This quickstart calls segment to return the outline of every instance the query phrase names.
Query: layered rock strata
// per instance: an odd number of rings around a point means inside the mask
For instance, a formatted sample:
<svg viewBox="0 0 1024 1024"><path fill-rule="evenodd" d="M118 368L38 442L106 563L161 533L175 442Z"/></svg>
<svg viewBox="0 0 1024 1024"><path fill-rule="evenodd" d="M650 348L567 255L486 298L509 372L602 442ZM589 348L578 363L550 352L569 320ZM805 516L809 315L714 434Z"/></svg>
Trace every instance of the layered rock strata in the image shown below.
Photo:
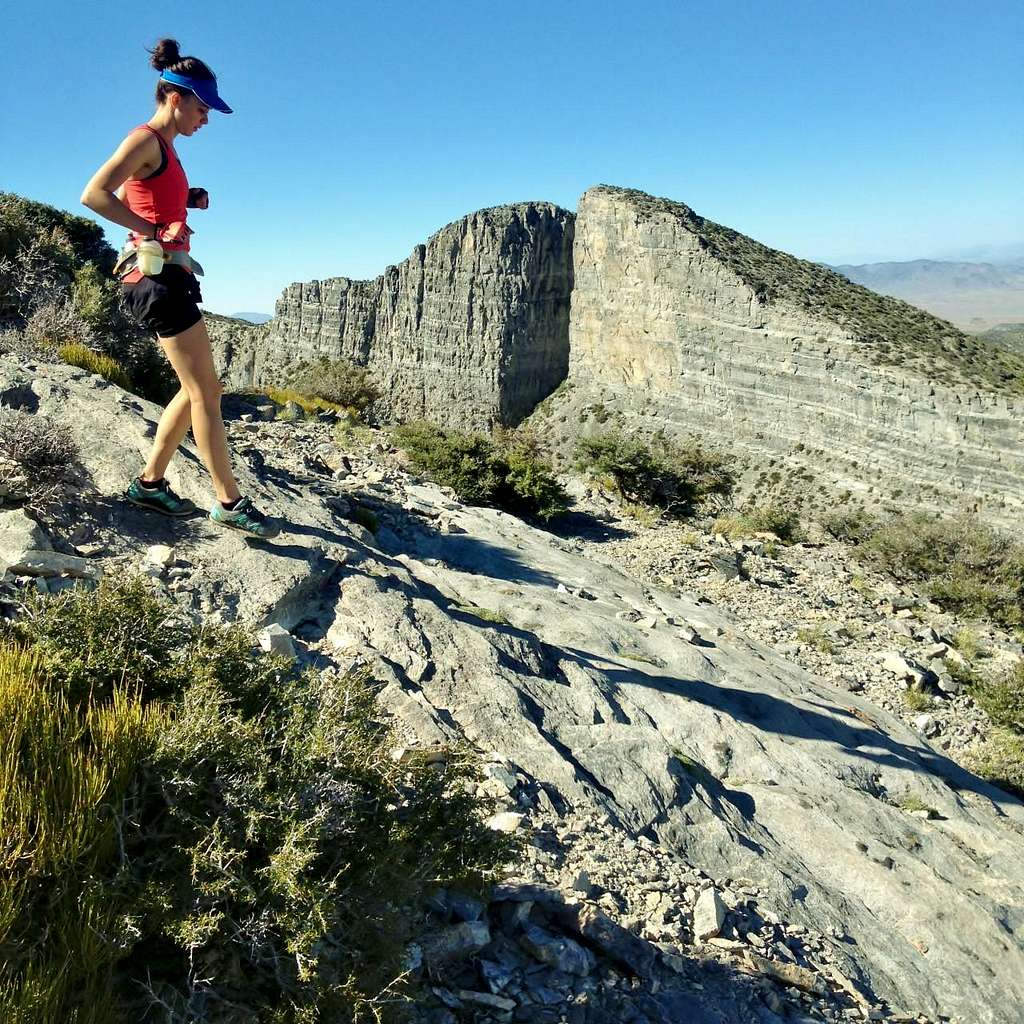
<svg viewBox="0 0 1024 1024"><path fill-rule="evenodd" d="M230 373L233 383L270 383L287 362L322 358L345 359L369 368L384 388L379 414L397 421L426 418L445 425L485 428L520 420L566 376L568 362L568 319L572 274L573 214L549 203L526 203L481 210L443 228L402 263L369 282L340 277L290 285L279 300L265 336Z"/></svg>
<svg viewBox="0 0 1024 1024"><path fill-rule="evenodd" d="M292 284L284 291L270 325L212 325L219 361L231 387L278 382L287 364L322 357L347 359L370 368L385 392L377 413L385 420L429 419L443 425L483 429L518 423L563 381L567 383L552 404L569 443L595 406L620 415L624 430L697 433L761 464L777 457L806 476L872 500L910 495L928 508L976 510L995 523L1013 524L1024 509L1024 361L904 303L875 294L818 265L796 259L700 217L686 206L630 190L601 186L584 193L576 216L551 204L527 203L479 211L443 228L404 262L370 282L340 278Z"/></svg>
<svg viewBox="0 0 1024 1024"><path fill-rule="evenodd" d="M771 294L750 251L767 265L793 262L792 275L812 267L702 220L684 206L628 190L600 186L583 194L577 213L570 332L570 383L577 386L576 400L598 398L628 413L644 412L652 425L685 429L762 454L814 453L809 462L858 488L882 480L932 492L932 505L943 506L953 500L982 505L994 518L1012 522L1024 508L1024 399L968 383L972 367L989 358L988 351L960 348L973 344L953 329L936 343L934 356L923 348L905 353L906 360L922 368L928 356L940 376L951 382L959 375L965 382L942 384L924 372L878 362L890 349L856 314L857 301L877 302L890 323L904 323L909 347L915 338L932 338L941 323L910 308L833 281L827 270L815 268L832 291L818 313L791 287L788 294ZM721 239L700 229L703 225L745 245L737 259L723 254Z"/></svg>

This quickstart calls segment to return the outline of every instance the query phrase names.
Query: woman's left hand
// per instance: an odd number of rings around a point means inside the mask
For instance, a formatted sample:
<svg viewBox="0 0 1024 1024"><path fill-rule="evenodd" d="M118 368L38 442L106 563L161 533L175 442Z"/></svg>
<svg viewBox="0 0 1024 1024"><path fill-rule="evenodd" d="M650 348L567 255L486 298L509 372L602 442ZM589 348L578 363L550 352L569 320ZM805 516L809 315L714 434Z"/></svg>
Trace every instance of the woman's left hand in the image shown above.
<svg viewBox="0 0 1024 1024"><path fill-rule="evenodd" d="M209 194L204 188L189 188L187 204L188 208L208 209L209 205Z"/></svg>

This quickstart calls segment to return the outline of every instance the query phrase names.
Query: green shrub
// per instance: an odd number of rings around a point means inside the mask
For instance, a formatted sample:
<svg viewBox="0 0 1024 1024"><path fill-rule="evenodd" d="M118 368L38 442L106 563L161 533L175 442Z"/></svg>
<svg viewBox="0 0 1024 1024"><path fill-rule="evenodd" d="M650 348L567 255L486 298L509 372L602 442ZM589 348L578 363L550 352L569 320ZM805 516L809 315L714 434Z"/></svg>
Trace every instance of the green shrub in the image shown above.
<svg viewBox="0 0 1024 1024"><path fill-rule="evenodd" d="M1005 729L996 728L985 741L973 749L968 758L969 767L980 776L997 786L1024 799L1024 735Z"/></svg>
<svg viewBox="0 0 1024 1024"><path fill-rule="evenodd" d="M61 360L70 365L78 367L95 374L126 390L131 390L131 382L124 368L110 357L98 354L80 344L66 344L59 347L57 353Z"/></svg>
<svg viewBox="0 0 1024 1024"><path fill-rule="evenodd" d="M498 444L481 434L470 434L449 430L421 421L397 427L392 433L394 443L406 451L414 467L428 474L439 483L450 487L468 504L497 506L516 515L535 516L547 520L563 513L569 506L568 497L554 475L553 469L528 440L502 435Z"/></svg>
<svg viewBox="0 0 1024 1024"><path fill-rule="evenodd" d="M903 695L904 703L909 710L919 713L933 709L934 701L930 695L917 688L911 687L903 691Z"/></svg>
<svg viewBox="0 0 1024 1024"><path fill-rule="evenodd" d="M869 538L877 527L876 519L863 509L837 510L823 517L821 521L822 527L836 540L850 544L861 544Z"/></svg>
<svg viewBox="0 0 1024 1024"><path fill-rule="evenodd" d="M730 494L734 483L723 458L694 444L687 446L672 445L662 439L651 445L616 432L608 432L594 437L579 439L576 452L576 467L607 481L625 500L658 508L672 515L686 516L698 501L712 494Z"/></svg>
<svg viewBox="0 0 1024 1024"><path fill-rule="evenodd" d="M121 332L125 326L124 317L120 309L118 284L109 274L105 274L95 263L91 261L75 268L71 292L74 309L96 334L116 334Z"/></svg>
<svg viewBox="0 0 1024 1024"><path fill-rule="evenodd" d="M205 682L185 692L173 727L162 737L145 801L159 811L159 829L127 836L125 848L143 882L136 905L140 942L124 967L126 975L145 976L158 997L186 1019L237 1021L263 1019L287 1022L360 1019L369 1001L388 989L394 999L403 995L401 958L427 890L439 882L477 885L510 855L507 841L483 827L483 813L491 809L470 794L478 768L468 755L452 752L441 773L420 758L398 764L387 753L395 738L380 724L371 684L363 677L303 677L275 690L271 704L258 716L243 715L223 688ZM233 1014L193 1004L191 964L199 964L220 1004L237 1007Z"/></svg>
<svg viewBox="0 0 1024 1024"><path fill-rule="evenodd" d="M752 506L731 514L724 514L718 517L712 525L712 533L724 535L733 540L741 539L759 533L770 533L787 543L793 543L801 539L803 534L798 511L774 504Z"/></svg>
<svg viewBox="0 0 1024 1024"><path fill-rule="evenodd" d="M825 627L819 625L798 628L796 632L797 641L814 647L823 653L830 654L835 652L835 642L828 634Z"/></svg>
<svg viewBox="0 0 1024 1024"><path fill-rule="evenodd" d="M104 240L102 229L91 221L9 193L0 193L0 322L7 320L22 331L19 341L8 347L27 358L57 359L56 350L63 345L82 345L114 360L123 368L136 394L163 405L178 388L176 378L148 332L143 332L121 307L119 283L110 276L117 254Z"/></svg>
<svg viewBox="0 0 1024 1024"><path fill-rule="evenodd" d="M222 626L193 627L174 606L156 598L140 577L119 582L101 581L94 591L79 587L48 597L30 593L22 617L5 626L7 638L34 651L45 674L74 701L110 696L119 686L143 692L146 700L172 697L197 678L210 678L237 698L260 691L265 697L273 686L281 667L273 660L257 657L245 633Z"/></svg>
<svg viewBox="0 0 1024 1024"><path fill-rule="evenodd" d="M370 677L303 674L257 652L250 636L237 628L199 629L176 617L137 582L41 598L10 632L27 650L20 663L39 677L8 686L0 653L0 821L0 947L12 953L0 967L0 1019L24 1022L59 1020L95 1024L142 1018L159 1004L166 1019L207 1024L338 1022L389 1019L417 996L403 976L402 955L421 917L427 892L438 885L480 888L517 851L518 841L484 826L493 804L475 795L480 768L468 752L450 749L442 766L421 755L391 757L397 737L383 724ZM54 851L35 882L24 836L46 839ZM21 741L18 722L36 715L38 739ZM44 756L59 769L37 769Z"/></svg>
<svg viewBox="0 0 1024 1024"><path fill-rule="evenodd" d="M504 450L499 459L504 469L504 476L496 497L496 503L501 507L515 514L527 516L536 515L547 521L567 511L569 503L565 490L555 477L550 464L527 450L514 445Z"/></svg>
<svg viewBox="0 0 1024 1024"><path fill-rule="evenodd" d="M117 255L105 241L102 229L91 221L11 193L0 192L0 319L13 318L23 325L34 307L67 296L73 280L75 268L91 260L108 273Z"/></svg>
<svg viewBox="0 0 1024 1024"><path fill-rule="evenodd" d="M363 418L379 396L379 391L374 383L368 370L349 361L322 358L312 363L306 362L299 363L288 375L286 383L289 388L311 398L320 399L337 408L351 411L358 418Z"/></svg>
<svg viewBox="0 0 1024 1024"><path fill-rule="evenodd" d="M857 548L857 556L869 564L887 571L900 581L922 583L933 601L955 613L989 619L1002 626L1013 627L1024 623L1024 547L970 518L938 519L916 512L890 520L881 526Z"/></svg>
<svg viewBox="0 0 1024 1024"><path fill-rule="evenodd" d="M139 700L119 688L107 699L71 703L59 687L47 685L34 655L0 647L0 823L0 951L0 1019L15 1024L72 1020L82 1024L111 1024L119 1018L112 995L112 971L131 935L127 922L130 907L116 881L121 861L118 812L169 719L154 704L144 710Z"/></svg>
<svg viewBox="0 0 1024 1024"><path fill-rule="evenodd" d="M481 607L473 604L460 604L452 606L454 610L462 613L467 614L486 622L497 625L508 625L509 621L506 615L499 610L495 610Z"/></svg>
<svg viewBox="0 0 1024 1024"><path fill-rule="evenodd" d="M1018 661L1012 668L999 678L991 679L977 679L971 687L971 695L989 716L994 724L1005 727L1024 736L1024 662Z"/></svg>

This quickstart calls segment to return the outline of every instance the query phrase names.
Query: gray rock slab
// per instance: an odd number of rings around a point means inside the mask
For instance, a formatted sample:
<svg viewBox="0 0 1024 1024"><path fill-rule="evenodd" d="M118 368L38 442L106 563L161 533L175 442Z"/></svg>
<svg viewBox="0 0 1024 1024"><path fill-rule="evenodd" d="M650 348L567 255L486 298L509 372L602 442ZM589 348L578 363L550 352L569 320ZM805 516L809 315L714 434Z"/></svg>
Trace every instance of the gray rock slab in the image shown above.
<svg viewBox="0 0 1024 1024"><path fill-rule="evenodd" d="M729 615L705 604L644 587L609 566L587 563L545 534L493 510L465 509L459 519L468 533L450 538L426 534L402 563L409 581L384 589L367 577L345 585L336 609L336 622L368 632L373 648L388 661L409 644L429 646L436 671L414 688L443 718L485 749L513 749L520 769L552 786L571 806L600 808L634 834L647 832L713 877L743 876L763 887L778 913L823 932L837 925L856 940L837 950L841 970L880 997L922 1013L972 1013L980 1024L1010 1024L1024 996L1024 940L1008 936L999 922L1024 913L1006 902L1024 883L1024 806L935 751L922 737L854 693L841 692L738 633ZM643 631L620 612L645 607L656 616L700 624L701 633L718 637L713 648L682 643L672 630ZM881 798L912 787L944 820L924 823ZM498 609L510 625L488 628L448 614L449 601ZM573 603L570 615L557 583L583 577L599 601ZM1000 981L981 990L976 963L985 962Z"/></svg>
<svg viewBox="0 0 1024 1024"><path fill-rule="evenodd" d="M613 567L583 557L572 545L494 510L462 508L457 536L409 526L406 552L396 557L358 539L307 485L279 468L272 450L238 456L241 488L288 525L278 542L256 546L201 519L173 523L121 505L119 494L148 451L160 410L72 367L29 368L3 356L0 385L30 389L44 414L59 416L77 435L95 490L81 497L110 512L115 559L129 554L136 564L151 543L169 543L194 569L185 583L198 615L205 608L252 624L316 622L359 639L357 652L385 684L380 699L422 747L464 738L484 751L507 750L524 776L541 781L560 806L604 814L628 836L650 839L714 878L746 878L763 890L762 906L824 935L839 927L852 940L835 947L835 967L859 986L902 1010L961 1016L975 1024L1017 1024L1024 999L1024 805L959 767L912 730L856 694L839 691L745 636L730 613L679 594L643 585ZM172 487L202 506L210 499L208 481L193 448L186 446L167 471ZM682 641L675 628L641 629L636 619L690 623L712 642L699 646ZM909 791L941 816L935 820L916 819L884 797ZM416 499L446 510L453 503L439 488L409 485ZM588 602L556 590L567 579L598 597ZM501 614L492 623L454 610L470 604ZM470 930L452 948L471 949L486 936ZM260 429L295 430L276 422Z"/></svg>

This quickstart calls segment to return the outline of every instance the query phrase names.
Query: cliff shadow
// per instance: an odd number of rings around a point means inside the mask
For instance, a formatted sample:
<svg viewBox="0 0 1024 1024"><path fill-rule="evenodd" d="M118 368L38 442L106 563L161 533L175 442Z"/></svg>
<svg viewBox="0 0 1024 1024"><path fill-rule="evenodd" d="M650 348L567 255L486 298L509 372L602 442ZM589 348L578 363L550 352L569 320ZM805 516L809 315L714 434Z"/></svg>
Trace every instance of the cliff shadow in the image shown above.
<svg viewBox="0 0 1024 1024"><path fill-rule="evenodd" d="M589 512L573 509L564 514L538 527L553 535L563 539L577 539L600 543L627 539L631 536L629 532Z"/></svg>

